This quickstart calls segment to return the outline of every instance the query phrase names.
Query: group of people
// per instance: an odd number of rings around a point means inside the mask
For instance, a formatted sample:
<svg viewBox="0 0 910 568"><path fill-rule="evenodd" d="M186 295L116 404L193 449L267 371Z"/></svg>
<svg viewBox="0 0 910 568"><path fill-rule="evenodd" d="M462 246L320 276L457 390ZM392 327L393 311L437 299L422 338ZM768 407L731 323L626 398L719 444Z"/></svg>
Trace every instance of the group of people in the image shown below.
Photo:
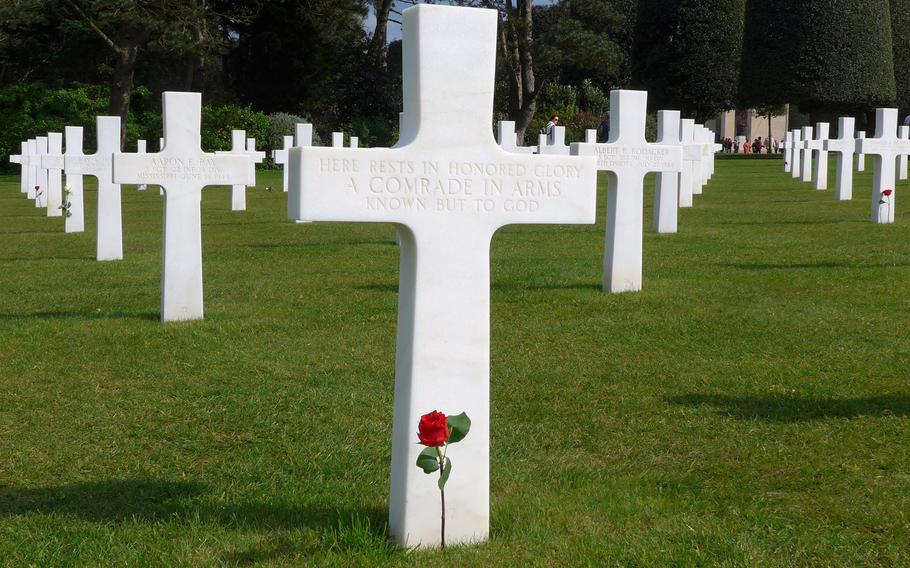
<svg viewBox="0 0 910 568"><path fill-rule="evenodd" d="M765 140L760 136L750 142L747 138L740 145L740 140L728 137L722 141L723 152L728 153L740 153L740 151L745 154L759 154L763 152L770 153L774 153L778 151L778 142L772 139Z"/></svg>

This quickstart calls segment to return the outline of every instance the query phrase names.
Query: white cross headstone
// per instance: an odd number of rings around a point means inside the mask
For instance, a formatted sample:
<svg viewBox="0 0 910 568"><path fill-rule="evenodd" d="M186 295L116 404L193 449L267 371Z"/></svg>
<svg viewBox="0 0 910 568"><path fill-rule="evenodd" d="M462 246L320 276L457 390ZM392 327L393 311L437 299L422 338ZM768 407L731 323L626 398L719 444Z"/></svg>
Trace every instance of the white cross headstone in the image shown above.
<svg viewBox="0 0 910 568"><path fill-rule="evenodd" d="M801 177L801 160L803 151L802 144L802 131L798 129L793 129L793 146L791 150L791 177L795 179Z"/></svg>
<svg viewBox="0 0 910 568"><path fill-rule="evenodd" d="M814 159L812 179L814 180L814 190L823 190L827 189L828 171L828 153L824 148L824 142L829 138L830 128L830 124L820 122L815 125L815 138L806 143L807 149L811 150Z"/></svg>
<svg viewBox="0 0 910 568"><path fill-rule="evenodd" d="M344 147L344 132L332 132L332 147L336 148L340 148Z"/></svg>
<svg viewBox="0 0 910 568"><path fill-rule="evenodd" d="M565 127L555 125L553 135L553 143L549 143L549 136L545 134L539 134L538 154L551 155L570 155L570 147L565 144Z"/></svg>
<svg viewBox="0 0 910 568"><path fill-rule="evenodd" d="M216 155L225 155L248 156L247 146L246 130L232 130L232 131L232 148L228 151L215 151ZM231 204L232 211L244 211L246 208L246 186L242 184L232 184L231 200ZM250 155L249 160L249 166L251 174L253 180L255 180L255 164Z"/></svg>
<svg viewBox="0 0 910 568"><path fill-rule="evenodd" d="M112 157L120 154L120 117L98 116L96 120L97 128L97 149L95 154L78 156L66 156L66 173L89 175L96 177L98 181L97 212L97 247L96 257L98 261L122 260L123 256L122 233L121 194L119 183L115 183L112 178Z"/></svg>
<svg viewBox="0 0 910 568"><path fill-rule="evenodd" d="M83 176L66 169L68 161L75 163L83 157L83 127L66 126L65 131L65 150L64 160L66 173L66 185L71 191L66 197L70 205L69 210L70 215L65 220L65 232L69 233L84 232L84 193Z"/></svg>
<svg viewBox="0 0 910 568"><path fill-rule="evenodd" d="M814 132L812 127L802 127L802 142L801 151L802 165L801 180L804 182L812 182L812 172L813 156L812 152L813 132Z"/></svg>
<svg viewBox="0 0 910 568"><path fill-rule="evenodd" d="M897 137L898 119L898 109L892 108L877 108L876 113L876 126L875 137L857 140L857 152L873 156L874 168L871 207L871 218L874 224L888 224L894 222L894 204L896 196L895 187L898 157L904 154L910 153L910 141L903 140Z"/></svg>
<svg viewBox="0 0 910 568"><path fill-rule="evenodd" d="M908 155L904 154L898 157L898 180L907 180L908 178ZM899 138L905 140L910 140L910 126L902 125L899 128Z"/></svg>
<svg viewBox="0 0 910 568"><path fill-rule="evenodd" d="M485 541L489 530L489 367L490 241L497 228L514 223L593 223L596 198L596 169L591 157L529 156L503 151L493 139L491 128L496 53L497 11L423 4L405 10L403 18L403 106L416 132L402 131L410 142L399 148L382 149L292 148L290 155L290 190L302 192L301 208L294 216L321 221L395 222L401 235L399 305L389 524L392 537L402 546L437 546L440 542L440 499L436 478L424 474L414 463L420 451L414 431L421 415L435 409L451 415L465 411L473 422L469 436L448 451L454 467L445 489L447 544Z"/></svg>
<svg viewBox="0 0 910 568"><path fill-rule="evenodd" d="M33 159L36 164L36 170L37 174L36 181L36 196L35 203L36 207L43 208L47 208L48 182L48 172L44 167L42 162L45 156L48 152L48 137L39 135L36 139L36 154Z"/></svg>
<svg viewBox="0 0 910 568"><path fill-rule="evenodd" d="M40 156L38 153L37 139L32 138L27 141L28 149L27 157L28 173L28 185L27 198L33 200L37 200L37 196L38 170L40 166Z"/></svg>
<svg viewBox="0 0 910 568"><path fill-rule="evenodd" d="M603 289L610 292L636 291L641 289L642 280L643 230L643 184L645 175L651 172L680 173L683 149L679 146L648 143L645 138L645 127L647 111L647 91L615 90L610 93L611 139L605 144L576 143L572 145L572 154L597 156L597 169L609 172L608 180Z"/></svg>
<svg viewBox="0 0 910 568"><path fill-rule="evenodd" d="M703 125L695 123L693 130L693 142L697 149L699 156L697 163L694 163L692 192L694 196L703 194L703 188L707 181L706 177L707 157L704 142L703 129Z"/></svg>
<svg viewBox="0 0 910 568"><path fill-rule="evenodd" d="M696 171L700 171L701 145L695 142L694 135L695 120L691 119L681 119L680 124L680 138L683 151L679 184L679 207L689 208L693 206L693 193Z"/></svg>
<svg viewBox="0 0 910 568"><path fill-rule="evenodd" d="M62 173L64 168L63 133L48 133L48 152L42 156L42 167L47 173L46 205L48 217L59 217L64 214L61 208L63 196Z"/></svg>
<svg viewBox="0 0 910 568"><path fill-rule="evenodd" d="M274 150L272 152L272 159L275 164L282 166L282 185L284 193L288 191L288 169L287 167L289 151L294 145L294 136L283 136L283 148Z"/></svg>
<svg viewBox="0 0 910 568"><path fill-rule="evenodd" d="M785 135L784 141L781 145L781 149L783 150L784 164L784 173L791 173L791 151L793 142L793 133L788 131Z"/></svg>
<svg viewBox="0 0 910 568"><path fill-rule="evenodd" d="M679 183L682 167L681 159L679 171L657 172L653 218L654 231L658 233L676 233L678 229ZM681 154L682 150L680 136L680 111L660 110L658 114L657 137L657 144L679 148ZM593 136L596 143L596 129Z"/></svg>
<svg viewBox="0 0 910 568"><path fill-rule="evenodd" d="M865 171L865 167L866 163L865 155L857 151L856 155L857 163L857 171ZM857 140L866 139L866 132L862 131L856 133Z"/></svg>
<svg viewBox="0 0 910 568"><path fill-rule="evenodd" d="M293 147L309 147L313 146L313 128L312 124L306 123L298 123L295 128L294 142ZM289 191L288 197L288 217L299 224L310 223L308 219L299 218L299 212L301 209L301 195L299 191ZM289 186L286 182L285 191L289 190ZM285 172L289 171L285 165Z"/></svg>
<svg viewBox="0 0 910 568"><path fill-rule="evenodd" d="M147 144L146 140L141 140L137 140L137 154L143 154L147 153ZM147 184L138 184L137 189L139 191L143 191L147 190Z"/></svg>
<svg viewBox="0 0 910 568"><path fill-rule="evenodd" d="M509 152L529 154L533 153L538 149L534 147L527 147L519 146L517 142L517 137L514 121L499 121L497 124L497 140L500 147Z"/></svg>
<svg viewBox="0 0 910 568"><path fill-rule="evenodd" d="M840 117L838 123L838 138L826 140L824 147L826 151L836 153L836 199L843 201L852 200L853 172L853 156L856 145L855 130L855 119L851 117Z"/></svg>
<svg viewBox="0 0 910 568"><path fill-rule="evenodd" d="M165 138L160 136L159 141L159 151L163 151L164 150L165 142ZM159 187L159 195L164 195L164 191L163 187Z"/></svg>
<svg viewBox="0 0 910 568"><path fill-rule="evenodd" d="M219 155L201 151L201 97L200 93L166 92L162 94L165 142L164 150L156 154L135 155L127 154L115 154L113 166L114 178L118 183L148 183L160 185L165 192L161 317L163 321L173 321L201 319L203 315L202 247L201 238L201 200L203 187L214 185L251 184L250 156Z"/></svg>
<svg viewBox="0 0 910 568"><path fill-rule="evenodd" d="M351 136L349 140L349 147L352 148L358 148L359 146L359 138L354 136Z"/></svg>
<svg viewBox="0 0 910 568"><path fill-rule="evenodd" d="M20 177L20 192L27 194L28 192L28 142L24 141L20 143L20 153L18 162L21 166Z"/></svg>

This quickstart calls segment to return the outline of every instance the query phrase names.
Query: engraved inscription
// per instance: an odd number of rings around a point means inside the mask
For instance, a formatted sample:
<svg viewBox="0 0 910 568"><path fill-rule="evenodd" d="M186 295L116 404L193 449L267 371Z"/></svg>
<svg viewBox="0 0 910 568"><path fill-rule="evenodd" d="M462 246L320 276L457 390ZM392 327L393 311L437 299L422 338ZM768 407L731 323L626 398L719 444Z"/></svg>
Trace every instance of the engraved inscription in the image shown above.
<svg viewBox="0 0 910 568"><path fill-rule="evenodd" d="M157 156L148 158L145 164L145 168L139 171L135 177L140 182L151 182L163 185L170 181L192 181L214 183L230 181L230 173L220 167L214 158L188 158Z"/></svg>
<svg viewBox="0 0 910 568"><path fill-rule="evenodd" d="M559 199L566 181L580 178L581 166L557 163L530 165L518 163L487 161L428 161L340 158L320 158L318 170L319 175L343 178L342 190L357 197L368 211L415 211L481 214L500 212L533 212L539 210L547 201Z"/></svg>
<svg viewBox="0 0 910 568"><path fill-rule="evenodd" d="M66 156L67 169L74 173L92 173L109 171L112 166L112 160L111 156L106 156L89 155L87 156Z"/></svg>
<svg viewBox="0 0 910 568"><path fill-rule="evenodd" d="M663 148L658 146L636 147L619 147L607 145L595 145L595 151L598 163L598 169L609 169L636 168L644 170L659 171L663 169L670 170L676 169L672 151L668 148Z"/></svg>

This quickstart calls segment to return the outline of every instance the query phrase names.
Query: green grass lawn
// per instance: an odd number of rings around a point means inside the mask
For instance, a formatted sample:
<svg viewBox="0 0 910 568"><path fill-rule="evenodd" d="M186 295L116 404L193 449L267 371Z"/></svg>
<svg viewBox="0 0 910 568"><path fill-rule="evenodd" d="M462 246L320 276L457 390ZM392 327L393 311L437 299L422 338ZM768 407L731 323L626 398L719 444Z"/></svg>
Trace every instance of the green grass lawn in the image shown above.
<svg viewBox="0 0 910 568"><path fill-rule="evenodd" d="M206 320L165 326L158 322L162 204L158 191L123 190L124 261L94 262L95 190L87 190L87 232L67 236L61 218L46 219L18 190L18 177L0 178L0 564L12 566L272 565L595 566L910 566L910 200L898 199L897 224L879 227L869 222L870 173L857 174L854 201L845 204L784 174L779 160L725 160L693 209L681 210L679 235L650 233L652 189L647 190L644 291L610 296L600 291L604 225L603 191L596 226L512 226L499 231L492 244L492 536L483 546L405 553L386 544L398 257L390 225L287 223L285 194L263 190L280 184L280 175L262 172L246 213L231 212L227 187L204 191L203 226Z"/></svg>

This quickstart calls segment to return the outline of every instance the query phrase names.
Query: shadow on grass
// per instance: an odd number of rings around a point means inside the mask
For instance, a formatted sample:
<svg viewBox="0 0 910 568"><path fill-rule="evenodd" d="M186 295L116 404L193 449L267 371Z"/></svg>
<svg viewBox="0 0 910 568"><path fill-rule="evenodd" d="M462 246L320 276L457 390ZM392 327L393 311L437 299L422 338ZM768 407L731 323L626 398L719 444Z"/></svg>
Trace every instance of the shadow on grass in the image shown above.
<svg viewBox="0 0 910 568"><path fill-rule="evenodd" d="M495 283L491 285L491 291L517 291L554 290L588 290L601 291L603 287L599 284L567 284L537 285L518 283ZM398 284L370 284L355 286L354 289L393 293L398 293Z"/></svg>
<svg viewBox="0 0 910 568"><path fill-rule="evenodd" d="M362 241L321 242L309 243L278 243L258 244L244 245L243 248L252 249L281 249L310 248L319 247L324 248L334 246L353 246L376 245L395 245L394 240L364 240Z"/></svg>
<svg viewBox="0 0 910 568"><path fill-rule="evenodd" d="M96 311L51 311L47 312L39 312L24 314L0 314L0 321L20 321L36 319L43 319L47 320L60 319L76 319L95 320L118 319L130 319L156 321L160 320L160 314L156 312L128 312L116 311L112 312Z"/></svg>
<svg viewBox="0 0 910 568"><path fill-rule="evenodd" d="M800 220L778 221L722 221L715 223L718 225L744 225L765 226L788 225L822 225L837 224L860 223L866 223L869 221L847 220L839 219L837 220Z"/></svg>
<svg viewBox="0 0 910 568"><path fill-rule="evenodd" d="M147 479L119 479L34 488L0 487L0 517L35 515L61 515L96 523L114 523L155 525L164 522L199 521L233 529L279 530L308 529L314 531L325 548L373 551L393 550L388 543L386 511L375 507L339 508L324 504L303 504L299 506L258 502L215 504L207 496L207 487L201 483ZM296 543L287 542L265 547L231 552L226 559L235 564L253 563L298 552Z"/></svg>
<svg viewBox="0 0 910 568"><path fill-rule="evenodd" d="M872 268L886 268L910 266L908 263L866 263L842 261L825 261L827 262L807 263L794 263L790 264L774 263L721 263L719 266L736 268L744 270L777 270L800 269L814 269L847 268L863 269Z"/></svg>
<svg viewBox="0 0 910 568"><path fill-rule="evenodd" d="M697 406L712 406L717 408L719 412L743 420L759 420L781 422L797 422L837 418L880 417L887 416L910 417L910 394L895 394L853 398L827 398L771 396L745 396L741 397L713 394L690 394L666 398L667 402L680 405Z"/></svg>

